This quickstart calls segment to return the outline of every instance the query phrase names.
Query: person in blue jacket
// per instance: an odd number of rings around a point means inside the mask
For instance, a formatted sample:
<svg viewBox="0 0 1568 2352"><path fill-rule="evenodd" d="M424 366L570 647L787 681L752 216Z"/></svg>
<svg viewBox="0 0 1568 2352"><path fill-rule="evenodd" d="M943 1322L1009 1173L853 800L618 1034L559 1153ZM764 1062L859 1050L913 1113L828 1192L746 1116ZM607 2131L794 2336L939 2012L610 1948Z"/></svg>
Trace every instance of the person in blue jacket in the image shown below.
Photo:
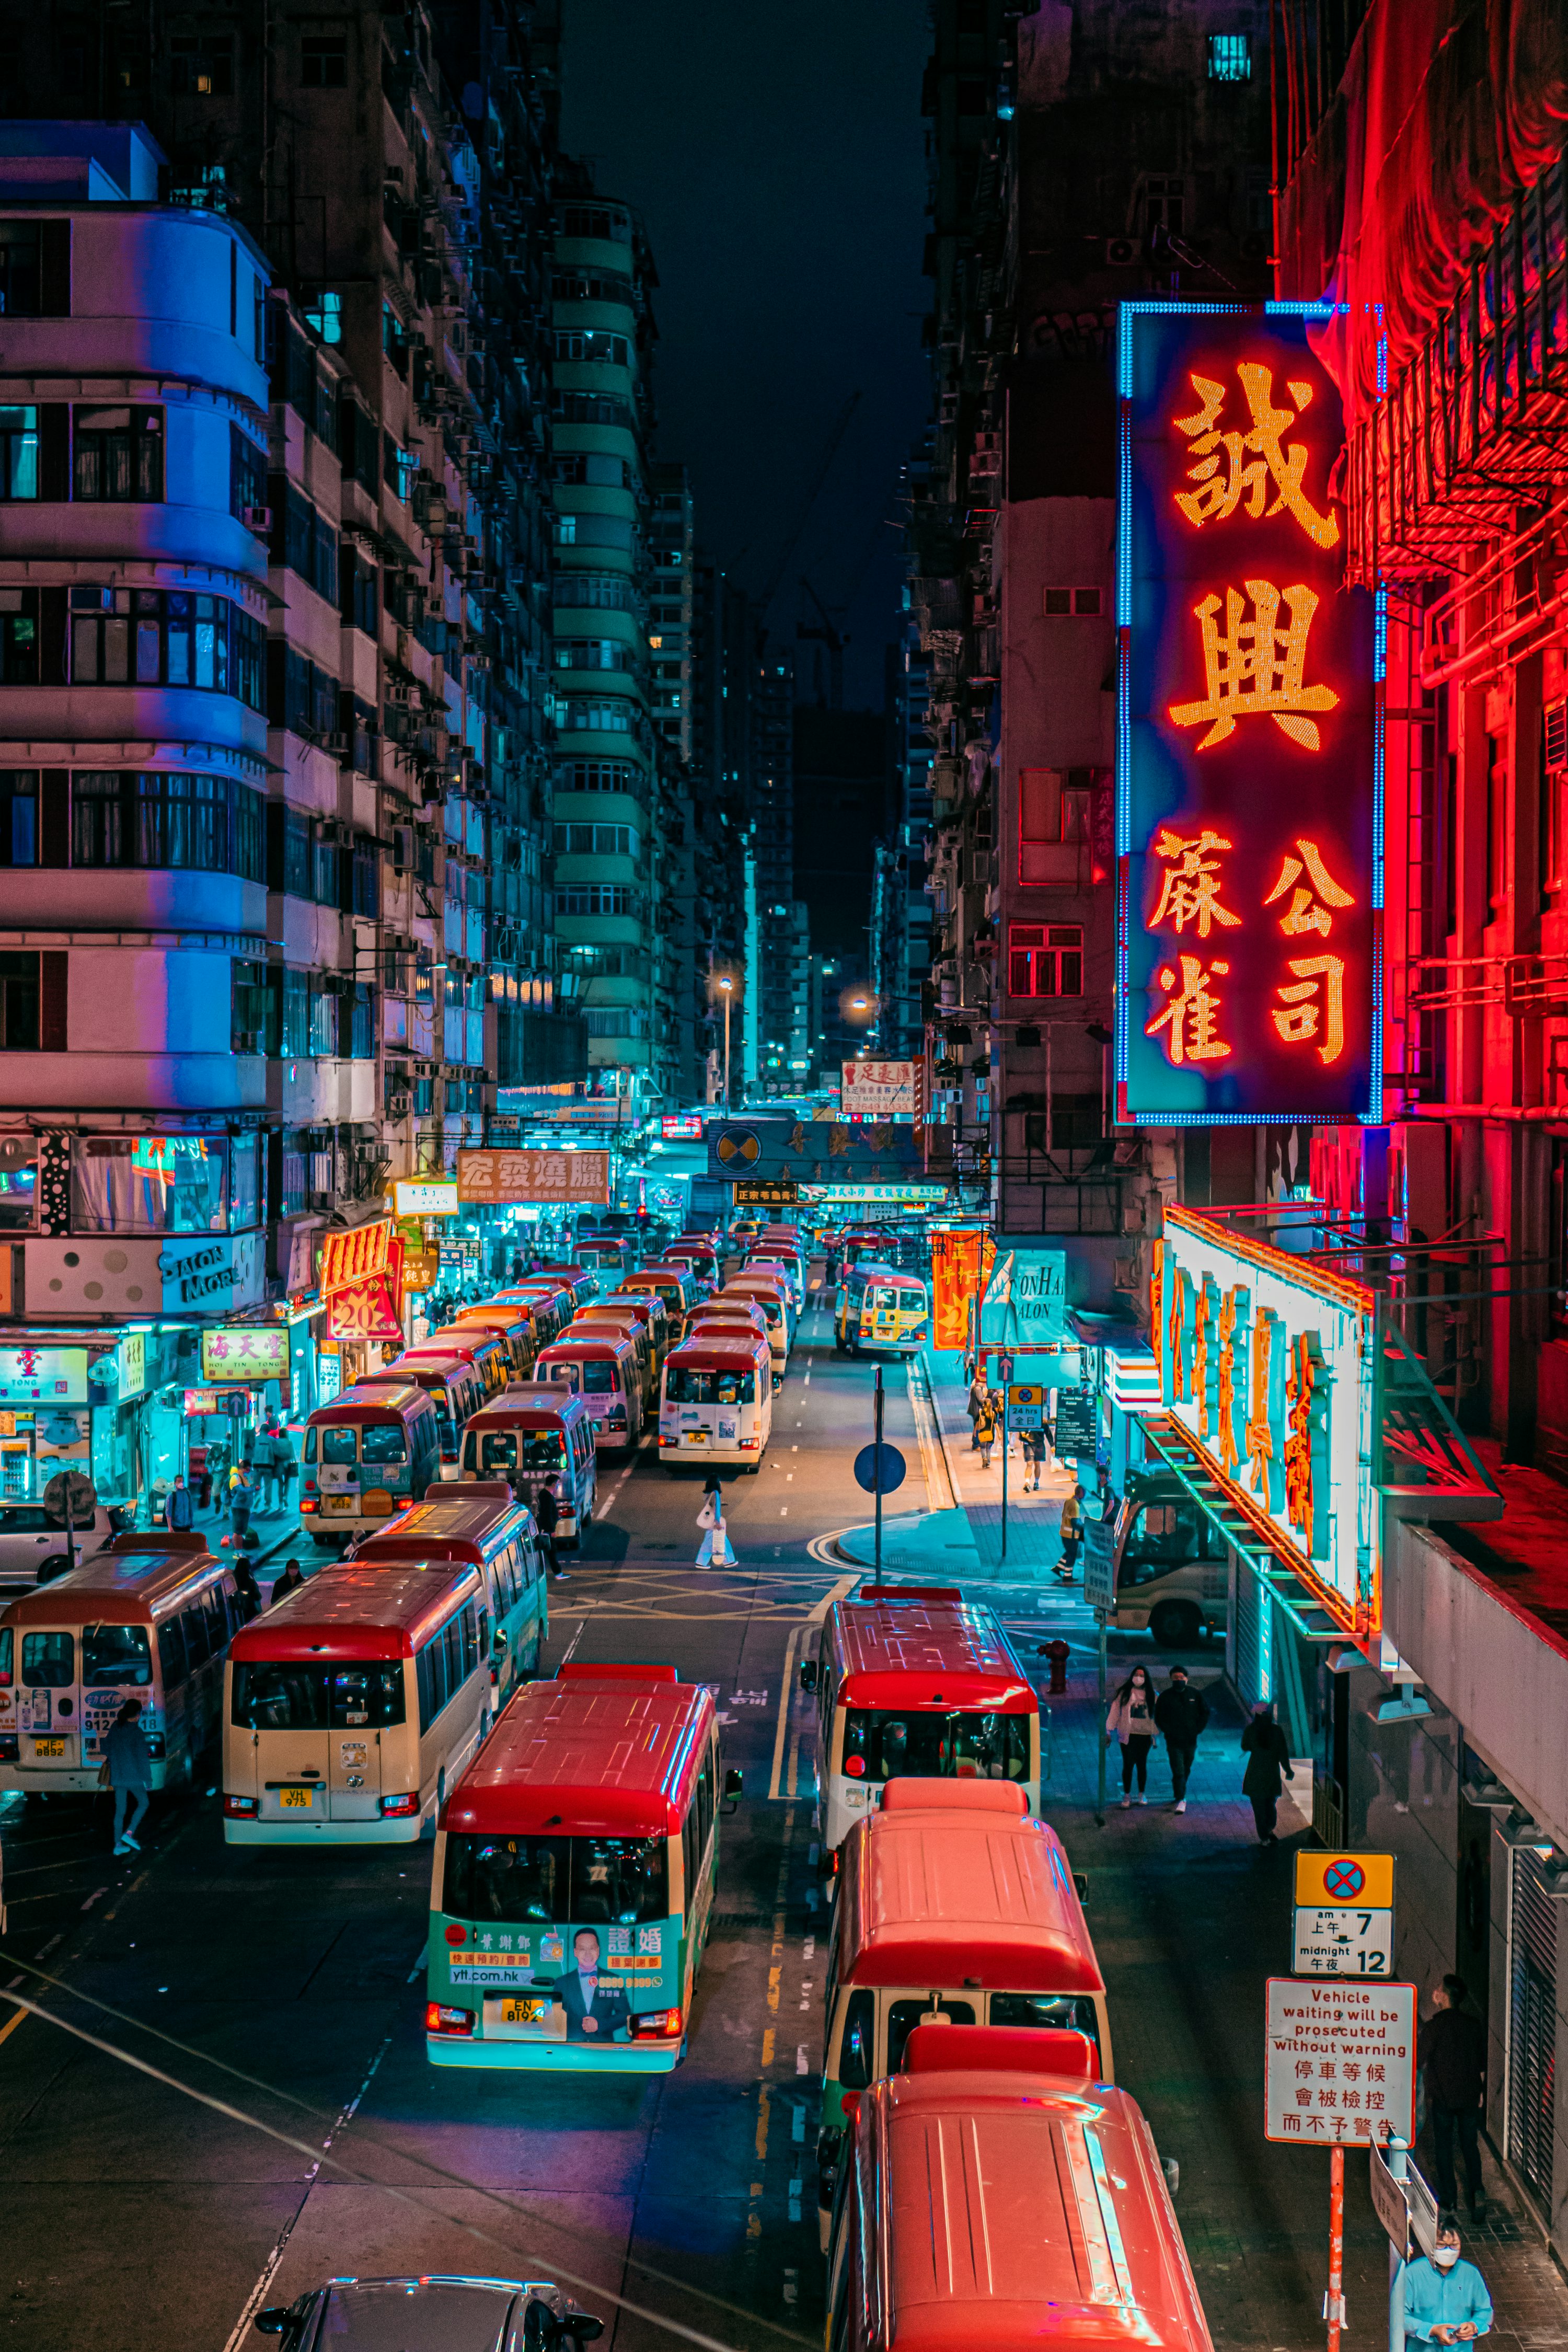
<svg viewBox="0 0 1568 2352"><path fill-rule="evenodd" d="M1494 2316L1490 2298L1479 2269L1461 2257L1458 2226L1450 2215L1440 2218L1433 2253L1410 2262L1404 2273L1405 2344L1467 2344L1489 2333Z"/></svg>

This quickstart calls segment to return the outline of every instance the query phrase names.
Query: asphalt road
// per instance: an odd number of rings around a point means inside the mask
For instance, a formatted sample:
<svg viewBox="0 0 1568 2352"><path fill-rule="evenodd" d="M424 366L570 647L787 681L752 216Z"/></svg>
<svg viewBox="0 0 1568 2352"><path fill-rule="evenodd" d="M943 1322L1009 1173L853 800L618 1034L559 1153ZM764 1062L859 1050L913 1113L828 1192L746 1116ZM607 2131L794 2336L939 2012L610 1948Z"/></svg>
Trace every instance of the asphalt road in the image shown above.
<svg viewBox="0 0 1568 2352"><path fill-rule="evenodd" d="M737 1566L717 1573L694 1568L700 1478L665 1473L646 1450L602 1486L601 1522L552 1597L551 1659L665 1661L717 1688L725 1761L744 1769L744 1799L722 1828L718 1919L698 1988L687 2060L671 2076L644 2083L432 2069L422 2038L429 1846L300 1853L223 1845L215 1759L189 1797L155 1800L134 1864L111 1860L108 1799L0 1800L11 1987L52 2012L0 2019L0 2336L31 2347L112 2343L119 2352L260 2352L248 2314L335 2274L461 2271L567 2280L620 2352L667 2352L682 2341L652 2315L742 2352L821 2339L814 2162L824 1961L801 1704L785 1665L846 1572L810 1543L868 1515L849 1465L870 1435L872 1366L835 1359L826 1314L805 1317L763 1466L726 1490ZM888 1367L887 1433L910 1462L900 1509L927 1503L904 1367Z"/></svg>

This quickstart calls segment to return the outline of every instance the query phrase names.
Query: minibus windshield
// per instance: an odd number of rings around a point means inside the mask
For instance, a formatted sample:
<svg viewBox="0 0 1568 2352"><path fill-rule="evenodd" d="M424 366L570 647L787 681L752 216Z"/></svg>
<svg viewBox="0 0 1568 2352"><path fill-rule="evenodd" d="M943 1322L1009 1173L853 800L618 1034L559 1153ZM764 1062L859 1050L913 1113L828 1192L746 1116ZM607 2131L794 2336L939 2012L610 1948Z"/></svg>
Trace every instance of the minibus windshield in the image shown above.
<svg viewBox="0 0 1568 2352"><path fill-rule="evenodd" d="M928 1710L870 1710L849 1708L845 1715L844 1771L851 1777L878 1782L903 1775L1026 1780L1028 1773L1028 1718L1022 1715Z"/></svg>
<svg viewBox="0 0 1568 2352"><path fill-rule="evenodd" d="M749 1403L756 1402L755 1372L705 1370L671 1364L667 1373L666 1402L669 1403L693 1405Z"/></svg>
<svg viewBox="0 0 1568 2352"><path fill-rule="evenodd" d="M298 1730L321 1728L385 1727L403 1724L405 1718L404 1670L395 1660L321 1666L291 1661L237 1663L234 1667L232 1720L236 1725L254 1729Z"/></svg>
<svg viewBox="0 0 1568 2352"><path fill-rule="evenodd" d="M590 1836L498 1837L447 1832L443 1903L445 1911L470 1920L623 1925L662 1919L669 1915L665 1840L658 1837L623 1839Z"/></svg>
<svg viewBox="0 0 1568 2352"><path fill-rule="evenodd" d="M142 1625L88 1624L82 1630L82 1678L84 1685L149 1685L153 1679L148 1629Z"/></svg>

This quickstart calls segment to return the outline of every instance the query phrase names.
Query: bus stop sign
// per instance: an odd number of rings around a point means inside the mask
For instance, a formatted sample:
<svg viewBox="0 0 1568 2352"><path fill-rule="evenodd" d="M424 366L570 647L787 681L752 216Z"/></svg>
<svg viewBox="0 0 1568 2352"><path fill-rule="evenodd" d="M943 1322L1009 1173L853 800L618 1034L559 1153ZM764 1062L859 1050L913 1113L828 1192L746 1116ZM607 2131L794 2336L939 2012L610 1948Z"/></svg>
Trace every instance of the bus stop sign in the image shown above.
<svg viewBox="0 0 1568 2352"><path fill-rule="evenodd" d="M907 1463L901 1453L889 1444L866 1445L858 1454L853 1465L853 1474L858 1486L866 1492L888 1494L896 1491L902 1484L907 1475Z"/></svg>

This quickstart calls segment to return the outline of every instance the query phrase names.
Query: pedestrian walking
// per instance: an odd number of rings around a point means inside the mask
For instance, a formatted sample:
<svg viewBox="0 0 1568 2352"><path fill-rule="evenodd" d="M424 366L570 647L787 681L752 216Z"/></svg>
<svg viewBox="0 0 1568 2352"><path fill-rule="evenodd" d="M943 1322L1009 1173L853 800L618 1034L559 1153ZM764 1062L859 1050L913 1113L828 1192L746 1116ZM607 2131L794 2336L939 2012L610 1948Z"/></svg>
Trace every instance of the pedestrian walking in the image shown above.
<svg viewBox="0 0 1568 2352"><path fill-rule="evenodd" d="M275 1605L290 1592L302 1587L304 1580L300 1561L295 1557L286 1559L282 1573L274 1580L269 1596L270 1604Z"/></svg>
<svg viewBox="0 0 1568 2352"><path fill-rule="evenodd" d="M1252 1718L1243 1731L1239 1746L1247 1758L1242 1783L1243 1793L1251 1801L1259 1843L1277 1844L1276 1824L1278 1802L1282 1790L1282 1779L1293 1780L1288 1744L1282 1727L1275 1721L1271 1704L1260 1701L1254 1705Z"/></svg>
<svg viewBox="0 0 1568 2352"><path fill-rule="evenodd" d="M166 1498L165 1510L165 1524L171 1531L188 1531L192 1527L194 1516L193 1500L183 1475L177 1475Z"/></svg>
<svg viewBox="0 0 1568 2352"><path fill-rule="evenodd" d="M1478 2134L1485 2102L1486 2032L1480 2020L1467 2008L1467 1985L1458 1974L1448 1974L1433 1989L1433 2016L1421 2035L1421 2062L1425 2077L1427 2112L1432 2123L1436 2158L1436 2185L1440 2208L1455 2211L1458 2204L1455 2161L1456 2137L1463 2158L1468 2210L1472 2220L1483 2218L1485 2208Z"/></svg>
<svg viewBox="0 0 1568 2352"><path fill-rule="evenodd" d="M1493 2316L1492 2302L1481 2273L1474 2264L1462 2259L1458 2226L1451 2213L1440 2214L1432 2252L1407 2263L1403 2280L1406 2347L1468 2343L1489 2332Z"/></svg>
<svg viewBox="0 0 1568 2352"><path fill-rule="evenodd" d="M275 1426L273 1435L273 1464L279 1488L279 1507L286 1513L291 1508L293 1483L299 1473L299 1461L293 1440L287 1428L279 1423Z"/></svg>
<svg viewBox="0 0 1568 2352"><path fill-rule="evenodd" d="M1060 1532L1061 1554L1056 1571L1063 1580L1071 1582L1076 1572L1079 1554L1083 1539L1084 1508L1084 1488L1081 1483L1076 1483L1071 1494L1063 1504Z"/></svg>
<svg viewBox="0 0 1568 2352"><path fill-rule="evenodd" d="M535 1522L546 1555L550 1576L555 1580L566 1580L566 1571L560 1566L556 1548L555 1536L560 1517L560 1507L555 1494L548 1481L542 1481L534 1496L532 1507Z"/></svg>
<svg viewBox="0 0 1568 2352"><path fill-rule="evenodd" d="M242 1552L234 1560L232 1570L237 1595L247 1622L259 1613L262 1607L261 1594L248 1556Z"/></svg>
<svg viewBox="0 0 1568 2352"><path fill-rule="evenodd" d="M151 1754L147 1740L140 1727L142 1702L133 1698L122 1704L106 1740L99 1781L114 1791L114 1855L141 1850L135 1833L147 1810L151 1788Z"/></svg>
<svg viewBox="0 0 1568 2352"><path fill-rule="evenodd" d="M1026 1491L1038 1492L1043 1469L1046 1464L1047 1442L1043 1425L1023 1433L1023 1449L1026 1473L1025 1484Z"/></svg>
<svg viewBox="0 0 1568 2352"><path fill-rule="evenodd" d="M1207 1703L1191 1683L1184 1665L1173 1665L1169 1684L1156 1700L1154 1713L1155 1727L1164 1739L1172 1775L1173 1809L1179 1814L1186 1811L1186 1790L1198 1739L1211 1715Z"/></svg>
<svg viewBox="0 0 1568 2352"><path fill-rule="evenodd" d="M1133 1783L1136 1779L1139 1805L1146 1804L1147 1761L1155 1731L1155 1697L1147 1670L1140 1664L1119 1688L1108 1714L1105 1738L1108 1744L1114 1739L1121 1744L1122 1810L1131 1807Z"/></svg>
<svg viewBox="0 0 1568 2352"><path fill-rule="evenodd" d="M983 1469L987 1470L991 1467L991 1459L1001 1421L1001 1409L999 1400L988 1391L975 1423L975 1432Z"/></svg>
<svg viewBox="0 0 1568 2352"><path fill-rule="evenodd" d="M268 1512L274 1508L274 1469L272 1425L269 1422L255 1437L251 1454L251 1473L256 1500L254 1507L259 1511Z"/></svg>
<svg viewBox="0 0 1568 2352"><path fill-rule="evenodd" d="M972 1450L978 1450L980 1443L978 1431L981 1417L989 1402L989 1390L983 1366L976 1366L970 1381L965 1410L972 1423Z"/></svg>
<svg viewBox="0 0 1568 2352"><path fill-rule="evenodd" d="M237 1462L228 1474L228 1500L233 1536L236 1545L240 1544L248 1528L254 1503L254 1492L249 1473L243 1464Z"/></svg>

